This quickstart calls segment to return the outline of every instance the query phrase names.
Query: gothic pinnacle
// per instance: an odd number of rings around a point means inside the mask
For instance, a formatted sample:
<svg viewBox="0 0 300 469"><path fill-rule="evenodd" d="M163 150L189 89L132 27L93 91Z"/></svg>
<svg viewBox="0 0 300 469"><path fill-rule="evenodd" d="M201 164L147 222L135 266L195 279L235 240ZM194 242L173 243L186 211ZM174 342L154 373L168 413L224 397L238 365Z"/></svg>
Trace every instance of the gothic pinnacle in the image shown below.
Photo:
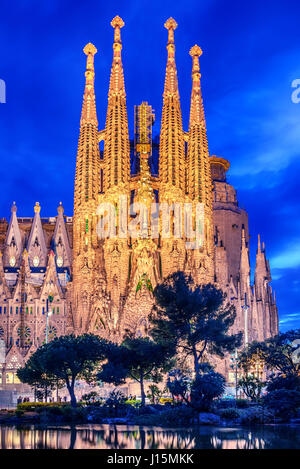
<svg viewBox="0 0 300 469"><path fill-rule="evenodd" d="M194 45L190 50L189 53L193 59L192 77L193 81L198 80L196 81L200 81L200 76L201 78L200 71L199 62L199 58L202 54L203 53L201 49L198 45Z"/></svg>
<svg viewBox="0 0 300 469"><path fill-rule="evenodd" d="M174 44L174 31L177 27L178 25L176 21L171 17L165 22L164 26L168 31L168 45L170 44Z"/></svg>
<svg viewBox="0 0 300 469"><path fill-rule="evenodd" d="M202 49L198 45L194 45L190 50L189 53L193 60L192 73L192 95L191 99L190 120L190 125L197 122L198 123L205 122L203 104L201 91L200 78L201 78L199 62L199 57L203 54Z"/></svg>
<svg viewBox="0 0 300 469"><path fill-rule="evenodd" d="M121 17L117 16L115 16L111 22L110 24L114 29L114 49L121 50L122 46L120 29L123 27L124 27L125 24ZM117 43L119 45L116 47Z"/></svg>
<svg viewBox="0 0 300 469"><path fill-rule="evenodd" d="M111 20L111 25L114 29L113 57L108 96L108 104L105 131L105 135L104 158L105 164L103 180L104 192L112 188L121 184L127 184L130 177L130 150L125 88L124 75L121 54L122 47L120 30L124 25L124 21L118 15Z"/></svg>
<svg viewBox="0 0 300 469"><path fill-rule="evenodd" d="M84 47L83 51L87 56L87 62L85 75L86 77L86 87L90 87L90 89L93 85L95 73L94 70L94 56L97 52L96 48L93 44L89 43Z"/></svg>
<svg viewBox="0 0 300 469"><path fill-rule="evenodd" d="M95 97L94 86L95 73L94 68L94 56L97 52L96 48L93 44L89 43L83 48L83 51L87 57L85 76L86 80L83 100L83 104L81 116L81 125L89 122L94 124L98 126L96 111Z"/></svg>
<svg viewBox="0 0 300 469"><path fill-rule="evenodd" d="M167 60L163 98L163 107L162 111L159 158L159 172L164 189L170 190L172 186L185 192L185 145L182 124L182 119L178 85L177 73L175 57L174 31L178 25L173 18L169 18L164 25L168 31L167 56Z"/></svg>

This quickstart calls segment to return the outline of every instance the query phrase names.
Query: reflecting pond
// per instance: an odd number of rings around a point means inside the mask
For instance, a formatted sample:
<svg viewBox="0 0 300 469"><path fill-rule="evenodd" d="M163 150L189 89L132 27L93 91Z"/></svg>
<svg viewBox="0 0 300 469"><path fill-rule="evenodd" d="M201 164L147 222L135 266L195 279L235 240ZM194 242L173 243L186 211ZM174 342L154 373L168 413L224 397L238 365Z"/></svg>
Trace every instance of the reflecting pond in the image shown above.
<svg viewBox="0 0 300 469"><path fill-rule="evenodd" d="M210 427L206 426L186 428L171 428L117 425L103 425L91 424L89 425L52 425L44 426L40 425L10 426L0 425L0 449L7 449L180 449L296 449L300 449L300 426L271 426L249 428L241 427Z"/></svg>

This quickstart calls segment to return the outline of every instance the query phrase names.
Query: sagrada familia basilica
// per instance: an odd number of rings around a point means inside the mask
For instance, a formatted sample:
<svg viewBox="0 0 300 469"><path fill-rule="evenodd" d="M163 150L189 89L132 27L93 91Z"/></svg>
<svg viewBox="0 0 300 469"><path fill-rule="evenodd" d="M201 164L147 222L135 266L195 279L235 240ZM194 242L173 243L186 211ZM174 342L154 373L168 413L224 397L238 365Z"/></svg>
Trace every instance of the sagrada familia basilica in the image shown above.
<svg viewBox="0 0 300 469"><path fill-rule="evenodd" d="M153 111L147 101L135 107L135 140L129 138L125 85L121 54L122 50L121 32L124 22L118 15L110 22L114 30L113 54L105 129L99 130L97 117L94 84L95 75L94 60L97 48L89 43L83 48L87 59L76 166L73 217L66 216L61 202L56 216L42 217L39 202L35 204L33 217L18 217L16 204L12 205L10 220L1 219L0 227L0 389L15 389L18 384L17 369L36 348L56 336L72 333L92 332L113 340L120 340L126 328L138 335L143 335L147 327L147 319L153 304L153 290L157 283L172 273L180 270L191 274L196 283L213 283L224 290L229 301L235 305L237 315L233 330L243 330L245 344L255 339L261 340L278 333L278 316L274 293L270 285L271 275L264 247L258 238L254 283L250 279L248 214L238 206L236 191L227 181L226 174L230 166L227 160L209 154L199 68L200 46L194 45L189 52L192 60L192 83L189 128L187 132L183 128L175 56L174 32L178 24L171 17L164 25L168 32L166 69L159 146L152 137ZM204 211L203 242L195 249L187 249L186 238L175 233L171 210L170 237L163 237L158 215L158 236L150 236L149 220L152 204L158 203L170 207L185 203L192 207L200 203ZM142 220L129 210L127 221L139 219L141 228L139 236L133 238L123 225L120 217L121 201L146 206ZM113 220L115 236L99 237L99 230L107 221ZM106 219L98 206L114 207ZM104 151L99 150L104 140ZM155 171L155 158L159 169Z"/></svg>

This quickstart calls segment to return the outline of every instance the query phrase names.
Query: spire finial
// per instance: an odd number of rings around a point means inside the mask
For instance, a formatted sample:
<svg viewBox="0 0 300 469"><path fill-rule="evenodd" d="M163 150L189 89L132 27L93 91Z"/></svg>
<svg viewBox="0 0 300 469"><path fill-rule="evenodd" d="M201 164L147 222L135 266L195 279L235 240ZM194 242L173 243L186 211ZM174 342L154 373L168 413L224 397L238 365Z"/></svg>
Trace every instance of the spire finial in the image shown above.
<svg viewBox="0 0 300 469"><path fill-rule="evenodd" d="M83 52L87 55L87 62L85 75L86 77L86 85L87 91L91 89L93 85L95 75L94 68L94 56L97 52L97 51L96 47L91 43L89 43L83 48Z"/></svg>
<svg viewBox="0 0 300 469"><path fill-rule="evenodd" d="M12 207L11 206L11 211L12 213L16 213L17 211L17 207L15 203L15 202L14 200Z"/></svg>
<svg viewBox="0 0 300 469"><path fill-rule="evenodd" d="M110 24L114 29L114 49L116 49L116 44L118 44L117 50L118 49L119 51L122 47L121 36L120 30L125 24L123 20L120 16L115 16L111 22Z"/></svg>
<svg viewBox="0 0 300 469"><path fill-rule="evenodd" d="M39 202L36 202L35 206L34 207L34 212L37 213L35 214L40 213L41 208Z"/></svg>
<svg viewBox="0 0 300 469"><path fill-rule="evenodd" d="M189 54L193 57L200 57L203 53L202 49L196 44L190 49Z"/></svg>
<svg viewBox="0 0 300 469"><path fill-rule="evenodd" d="M168 45L170 44L174 44L174 31L177 27L178 25L176 21L171 17L165 22L164 26L168 31Z"/></svg>
<svg viewBox="0 0 300 469"><path fill-rule="evenodd" d="M58 214L59 214L63 215L64 211L64 209L62 203L63 202L59 202L59 207L58 205L57 210Z"/></svg>
<svg viewBox="0 0 300 469"><path fill-rule="evenodd" d="M88 43L83 49L83 51L87 56L90 55L94 56L97 52L97 48L91 43Z"/></svg>
<svg viewBox="0 0 300 469"><path fill-rule="evenodd" d="M189 53L190 55L193 59L193 63L192 74L193 82L196 81L200 82L200 76L201 78L200 71L199 62L199 58L202 54L203 53L201 48L197 45L195 45L190 49Z"/></svg>
<svg viewBox="0 0 300 469"><path fill-rule="evenodd" d="M97 119L95 102L94 83L95 76L94 65L94 57L97 52L96 47L92 43L88 43L83 49L83 51L87 57L85 76L86 80L84 94L82 111L81 116L81 125L82 125L88 122L98 124Z"/></svg>

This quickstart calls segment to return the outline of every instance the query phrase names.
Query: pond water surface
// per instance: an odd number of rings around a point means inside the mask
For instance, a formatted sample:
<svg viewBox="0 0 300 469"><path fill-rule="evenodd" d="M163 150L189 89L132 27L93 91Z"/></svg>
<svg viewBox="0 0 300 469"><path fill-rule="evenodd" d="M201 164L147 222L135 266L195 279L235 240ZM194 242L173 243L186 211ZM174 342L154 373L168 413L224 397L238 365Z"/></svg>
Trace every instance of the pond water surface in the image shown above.
<svg viewBox="0 0 300 469"><path fill-rule="evenodd" d="M90 424L73 426L67 425L50 425L46 426L36 425L10 426L0 425L0 449L7 449L300 449L300 426L269 426L248 428L242 427L212 427L206 426L186 428L171 428L117 425L104 425Z"/></svg>

